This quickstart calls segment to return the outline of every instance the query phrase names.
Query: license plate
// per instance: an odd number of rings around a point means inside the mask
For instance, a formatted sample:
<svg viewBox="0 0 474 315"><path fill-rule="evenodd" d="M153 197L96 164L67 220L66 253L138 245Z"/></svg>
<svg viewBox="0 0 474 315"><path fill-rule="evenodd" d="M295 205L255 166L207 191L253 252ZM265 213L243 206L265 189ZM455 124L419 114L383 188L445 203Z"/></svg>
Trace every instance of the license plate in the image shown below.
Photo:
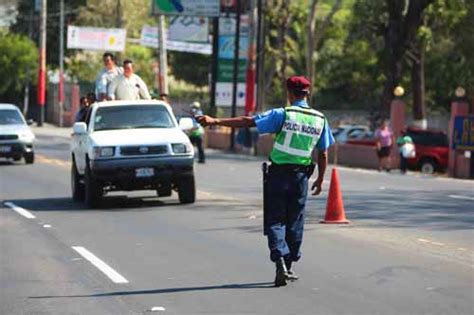
<svg viewBox="0 0 474 315"><path fill-rule="evenodd" d="M154 169L152 168L139 168L135 170L135 174L137 178L150 177L154 176Z"/></svg>
<svg viewBox="0 0 474 315"><path fill-rule="evenodd" d="M12 149L11 146L0 146L0 152L4 153L8 153L11 152Z"/></svg>

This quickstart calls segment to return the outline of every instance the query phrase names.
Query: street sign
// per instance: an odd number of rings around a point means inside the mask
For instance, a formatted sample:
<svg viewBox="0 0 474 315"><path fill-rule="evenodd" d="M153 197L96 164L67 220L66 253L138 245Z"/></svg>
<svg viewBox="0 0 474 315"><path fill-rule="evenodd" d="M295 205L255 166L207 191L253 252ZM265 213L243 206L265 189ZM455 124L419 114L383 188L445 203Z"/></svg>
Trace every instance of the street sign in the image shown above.
<svg viewBox="0 0 474 315"><path fill-rule="evenodd" d="M220 0L152 0L152 15L171 15L194 16L199 16L216 17L220 15Z"/></svg>
<svg viewBox="0 0 474 315"><path fill-rule="evenodd" d="M461 150L474 151L474 116L456 116L454 120L453 136L453 149Z"/></svg>
<svg viewBox="0 0 474 315"><path fill-rule="evenodd" d="M98 50L111 51L118 51L120 52L125 50L126 36L126 29L110 28L78 27L74 26L68 26L67 37L67 49L74 49Z"/></svg>
<svg viewBox="0 0 474 315"><path fill-rule="evenodd" d="M166 44L167 50L174 51L186 52L203 54L208 55L212 54L212 45L208 43L190 42L183 41L167 40ZM153 48L159 48L159 41L158 28L155 26L143 26L141 33L140 44L143 46Z"/></svg>

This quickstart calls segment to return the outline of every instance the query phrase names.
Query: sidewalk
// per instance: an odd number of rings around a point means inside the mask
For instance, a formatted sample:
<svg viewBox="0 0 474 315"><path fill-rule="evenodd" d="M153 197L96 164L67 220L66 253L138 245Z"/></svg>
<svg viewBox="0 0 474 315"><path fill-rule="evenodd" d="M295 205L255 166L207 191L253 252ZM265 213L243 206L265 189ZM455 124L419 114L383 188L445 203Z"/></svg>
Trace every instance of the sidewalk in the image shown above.
<svg viewBox="0 0 474 315"><path fill-rule="evenodd" d="M49 137L53 136L58 137L65 138L69 139L72 132L72 128L68 127L64 127L62 128L51 124L45 123L44 123L42 127L34 126L31 127L31 128L33 132L36 136L49 136Z"/></svg>

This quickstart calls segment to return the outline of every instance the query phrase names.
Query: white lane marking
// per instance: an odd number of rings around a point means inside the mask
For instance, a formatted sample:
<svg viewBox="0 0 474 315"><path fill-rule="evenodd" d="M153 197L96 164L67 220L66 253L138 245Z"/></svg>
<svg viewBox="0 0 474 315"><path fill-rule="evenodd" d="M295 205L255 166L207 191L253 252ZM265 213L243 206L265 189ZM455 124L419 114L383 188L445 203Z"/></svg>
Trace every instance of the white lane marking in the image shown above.
<svg viewBox="0 0 474 315"><path fill-rule="evenodd" d="M19 214L29 219L35 219L36 217L31 213L23 208L17 206L13 203L9 202L5 202L4 205L10 208Z"/></svg>
<svg viewBox="0 0 474 315"><path fill-rule="evenodd" d="M83 247L77 246L72 246L72 248L101 271L107 276L115 283L128 283L128 280L126 279L116 271L99 258L89 251Z"/></svg>
<svg viewBox="0 0 474 315"><path fill-rule="evenodd" d="M160 306L154 306L156 307L152 307L150 310L151 312L164 311L165 311L165 308Z"/></svg>
<svg viewBox="0 0 474 315"><path fill-rule="evenodd" d="M44 228L51 228L51 225L47 224L43 225Z"/></svg>
<svg viewBox="0 0 474 315"><path fill-rule="evenodd" d="M457 195L449 195L449 197L455 199L470 200L474 200L474 197L467 196Z"/></svg>

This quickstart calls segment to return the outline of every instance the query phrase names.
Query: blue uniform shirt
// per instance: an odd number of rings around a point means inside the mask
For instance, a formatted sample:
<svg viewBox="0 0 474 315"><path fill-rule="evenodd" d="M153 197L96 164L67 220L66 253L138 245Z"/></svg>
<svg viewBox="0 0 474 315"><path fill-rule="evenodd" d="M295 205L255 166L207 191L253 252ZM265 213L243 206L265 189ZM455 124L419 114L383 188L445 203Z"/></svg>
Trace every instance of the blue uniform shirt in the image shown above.
<svg viewBox="0 0 474 315"><path fill-rule="evenodd" d="M253 119L256 125L258 132L262 134L267 133L278 133L282 127L286 117L284 108L276 108L257 115L253 117ZM321 137L315 147L319 150L327 150L335 141L329 126L329 124L326 119L326 123L321 134ZM305 107L309 107L305 100L297 100L291 105L294 106Z"/></svg>

